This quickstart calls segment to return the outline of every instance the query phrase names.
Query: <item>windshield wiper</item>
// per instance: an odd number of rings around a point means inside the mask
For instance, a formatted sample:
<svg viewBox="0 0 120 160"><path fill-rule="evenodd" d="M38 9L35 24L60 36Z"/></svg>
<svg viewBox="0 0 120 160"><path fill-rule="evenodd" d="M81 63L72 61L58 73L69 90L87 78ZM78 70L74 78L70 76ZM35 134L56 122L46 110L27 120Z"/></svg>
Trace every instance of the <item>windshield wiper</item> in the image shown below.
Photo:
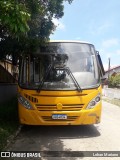
<svg viewBox="0 0 120 160"><path fill-rule="evenodd" d="M44 84L45 81L47 77L50 72L53 65L51 63L48 67L46 74L41 81L41 82L37 90L38 94L39 93L41 89Z"/></svg>
<svg viewBox="0 0 120 160"><path fill-rule="evenodd" d="M80 93L80 90L82 93L82 90L78 82L77 81L69 68L70 67L56 67L56 69L61 70L63 70L67 72L68 74L68 76L69 74L72 79L74 83L77 88L77 89Z"/></svg>
<svg viewBox="0 0 120 160"><path fill-rule="evenodd" d="M81 91L82 93L82 90L79 84L75 78L71 71L67 66L65 69L68 73L68 76L69 74L77 88L79 92Z"/></svg>
<svg viewBox="0 0 120 160"><path fill-rule="evenodd" d="M66 70L66 71L68 74L68 76L69 74L72 79L74 83L77 88L77 89L80 93L80 90L82 93L82 90L79 84L75 78L71 71L68 67L61 67L63 68L60 67L56 67L56 70L58 68L58 70ZM48 67L47 72L45 76L42 80L37 90L38 94L39 93L41 89L44 84L44 83L47 78L47 77L51 70L53 66L51 63Z"/></svg>

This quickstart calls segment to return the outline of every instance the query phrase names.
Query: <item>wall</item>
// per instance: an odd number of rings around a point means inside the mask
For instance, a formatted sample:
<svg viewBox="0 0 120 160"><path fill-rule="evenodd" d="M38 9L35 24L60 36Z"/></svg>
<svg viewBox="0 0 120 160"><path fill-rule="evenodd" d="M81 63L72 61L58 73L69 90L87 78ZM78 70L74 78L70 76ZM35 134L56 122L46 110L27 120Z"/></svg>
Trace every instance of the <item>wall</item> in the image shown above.
<svg viewBox="0 0 120 160"><path fill-rule="evenodd" d="M119 89L105 88L104 86L103 91L103 96L105 96L111 99L120 99L120 89Z"/></svg>
<svg viewBox="0 0 120 160"><path fill-rule="evenodd" d="M17 95L17 84L9 84L5 83L4 85L4 83L0 83L0 103L4 102L11 99L13 97Z"/></svg>
<svg viewBox="0 0 120 160"><path fill-rule="evenodd" d="M13 83L17 81L4 67L0 65L0 83L4 83L2 82L7 83Z"/></svg>
<svg viewBox="0 0 120 160"><path fill-rule="evenodd" d="M0 61L0 65L8 71L8 72L12 74L12 64L10 62L4 61Z"/></svg>

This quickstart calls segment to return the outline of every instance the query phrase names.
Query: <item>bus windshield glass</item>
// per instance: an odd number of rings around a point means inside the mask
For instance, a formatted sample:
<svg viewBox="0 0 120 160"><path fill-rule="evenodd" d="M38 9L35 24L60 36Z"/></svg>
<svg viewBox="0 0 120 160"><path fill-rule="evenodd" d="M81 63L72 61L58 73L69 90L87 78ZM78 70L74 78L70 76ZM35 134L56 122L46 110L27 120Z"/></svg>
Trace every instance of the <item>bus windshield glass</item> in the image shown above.
<svg viewBox="0 0 120 160"><path fill-rule="evenodd" d="M98 69L96 57L96 52L93 45L87 43L63 42L51 42L41 47L40 48L39 52L40 53L27 56L27 55L22 57L20 61L20 70L19 85L24 88L31 89L37 89L39 88L43 90L76 90L80 87L81 89L94 88L99 85L100 80L99 79Z"/></svg>

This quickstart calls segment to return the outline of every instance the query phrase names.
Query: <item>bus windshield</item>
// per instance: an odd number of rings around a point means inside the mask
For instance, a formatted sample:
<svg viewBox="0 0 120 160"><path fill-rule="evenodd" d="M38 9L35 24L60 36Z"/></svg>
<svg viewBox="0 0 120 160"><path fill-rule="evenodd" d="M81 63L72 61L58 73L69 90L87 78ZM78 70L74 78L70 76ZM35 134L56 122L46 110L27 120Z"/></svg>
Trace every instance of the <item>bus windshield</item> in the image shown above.
<svg viewBox="0 0 120 160"><path fill-rule="evenodd" d="M94 88L99 85L99 78L97 62L96 57L96 52L93 45L86 43L64 42L51 42L41 47L40 48L39 54L35 54L27 56L22 57L21 61L20 62L20 70L19 85L24 88L31 89L37 89L39 88L43 90L77 90L78 88L85 89L90 88Z"/></svg>

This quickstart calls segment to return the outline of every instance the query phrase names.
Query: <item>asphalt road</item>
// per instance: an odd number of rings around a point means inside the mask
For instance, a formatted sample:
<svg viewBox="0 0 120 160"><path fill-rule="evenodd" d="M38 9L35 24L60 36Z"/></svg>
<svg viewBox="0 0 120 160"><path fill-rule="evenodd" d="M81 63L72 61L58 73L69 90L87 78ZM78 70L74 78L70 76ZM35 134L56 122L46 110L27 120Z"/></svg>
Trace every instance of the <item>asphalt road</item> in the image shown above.
<svg viewBox="0 0 120 160"><path fill-rule="evenodd" d="M101 123L96 125L82 126L24 126L19 134L15 139L11 145L9 146L9 150L14 151L47 151L45 150L54 151L120 151L120 107L111 104L104 101L103 100L102 119ZM120 157L86 157L76 158L78 157L72 158L67 157L65 158L44 158L46 157L40 159L44 160L48 159L50 160L54 159L57 160L64 159L68 160L72 160L87 159L85 160L103 159L107 160L111 159L120 160ZM38 158L34 158L32 159L36 159ZM16 157L15 160L17 159Z"/></svg>

